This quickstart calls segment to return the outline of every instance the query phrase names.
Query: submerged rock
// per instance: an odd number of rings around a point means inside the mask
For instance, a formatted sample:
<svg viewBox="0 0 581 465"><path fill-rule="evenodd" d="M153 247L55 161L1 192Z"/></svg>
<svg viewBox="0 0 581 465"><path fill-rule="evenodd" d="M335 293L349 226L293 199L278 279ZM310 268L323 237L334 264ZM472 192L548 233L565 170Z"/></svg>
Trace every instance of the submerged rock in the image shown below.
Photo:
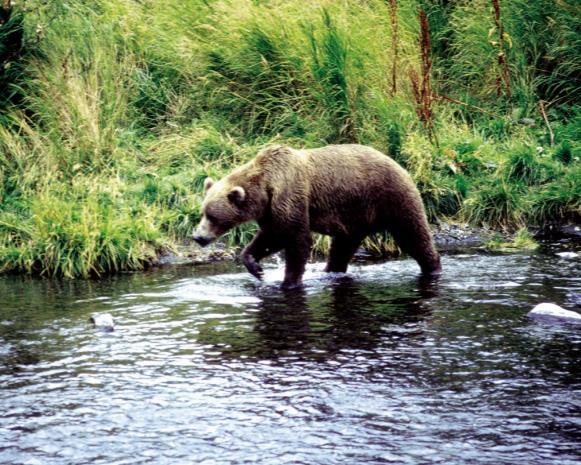
<svg viewBox="0 0 581 465"><path fill-rule="evenodd" d="M102 331L107 332L114 332L114 323L112 315L106 313L101 314L95 314L91 315L90 320L95 328Z"/></svg>
<svg viewBox="0 0 581 465"><path fill-rule="evenodd" d="M581 324L581 314L572 311L566 310L556 304L548 303L542 303L535 306L533 310L528 313L528 317L542 321L552 322L573 323Z"/></svg>

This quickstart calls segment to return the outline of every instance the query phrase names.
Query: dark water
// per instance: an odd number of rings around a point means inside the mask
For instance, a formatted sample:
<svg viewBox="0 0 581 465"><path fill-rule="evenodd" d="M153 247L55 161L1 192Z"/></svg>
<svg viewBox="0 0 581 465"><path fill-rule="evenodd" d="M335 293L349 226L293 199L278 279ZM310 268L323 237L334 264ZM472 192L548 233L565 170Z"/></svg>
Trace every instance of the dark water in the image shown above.
<svg viewBox="0 0 581 465"><path fill-rule="evenodd" d="M444 256L445 274L439 282L418 282L416 264L408 260L354 265L348 275L325 277L320 263L309 266L304 292L284 293L277 288L283 272L272 262L263 285L234 265L172 268L90 282L59 282L10 277L0 278L0 464L384 464L581 464L581 327L545 326L529 321L525 315L537 302L552 301L574 311L581 301L580 259L559 259L550 248L543 253L488 256L470 253ZM92 312L111 312L117 324L114 333L97 332L87 321Z"/></svg>

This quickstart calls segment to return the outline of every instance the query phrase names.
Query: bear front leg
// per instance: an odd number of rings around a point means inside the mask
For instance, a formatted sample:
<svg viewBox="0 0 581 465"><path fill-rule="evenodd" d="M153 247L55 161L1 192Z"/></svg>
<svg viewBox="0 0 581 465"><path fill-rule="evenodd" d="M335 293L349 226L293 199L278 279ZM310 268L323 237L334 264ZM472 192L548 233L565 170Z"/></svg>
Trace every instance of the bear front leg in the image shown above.
<svg viewBox="0 0 581 465"><path fill-rule="evenodd" d="M259 230L247 247L241 252L241 260L249 272L258 279L262 279L263 271L262 267L259 265L259 261L269 255L278 252L282 247L275 242L273 235L263 230Z"/></svg>
<svg viewBox="0 0 581 465"><path fill-rule="evenodd" d="M285 275L284 280L281 286L284 289L293 289L302 285L302 279L310 253L312 242L310 232L298 234L290 244L285 249L285 260L286 264L285 269Z"/></svg>
<svg viewBox="0 0 581 465"><path fill-rule="evenodd" d="M334 272L345 273L347 270L349 262L359 246L362 239L358 237L344 236L336 236L332 238L329 256L325 270L327 272Z"/></svg>

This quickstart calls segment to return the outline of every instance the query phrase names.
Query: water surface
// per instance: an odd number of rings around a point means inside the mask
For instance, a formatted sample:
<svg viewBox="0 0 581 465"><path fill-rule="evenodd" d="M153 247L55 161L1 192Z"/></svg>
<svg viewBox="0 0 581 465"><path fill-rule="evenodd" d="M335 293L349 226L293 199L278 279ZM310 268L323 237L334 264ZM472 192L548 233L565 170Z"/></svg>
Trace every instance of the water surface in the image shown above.
<svg viewBox="0 0 581 465"><path fill-rule="evenodd" d="M581 329L568 326L544 326L527 320L526 313L538 302L549 301L575 311L581 302L580 260L559 258L549 247L542 253L501 255L469 253L443 256L444 276L437 282L418 281L416 264L409 260L355 263L348 274L327 276L318 262L309 266L303 291L285 293L277 289L283 273L276 261L267 266L265 283L259 283L234 264L168 268L145 273L121 275L98 281L54 281L15 277L0 277L0 463L5 464L378 464L581 464ZM117 326L113 333L96 332L87 320L94 312L112 313Z"/></svg>

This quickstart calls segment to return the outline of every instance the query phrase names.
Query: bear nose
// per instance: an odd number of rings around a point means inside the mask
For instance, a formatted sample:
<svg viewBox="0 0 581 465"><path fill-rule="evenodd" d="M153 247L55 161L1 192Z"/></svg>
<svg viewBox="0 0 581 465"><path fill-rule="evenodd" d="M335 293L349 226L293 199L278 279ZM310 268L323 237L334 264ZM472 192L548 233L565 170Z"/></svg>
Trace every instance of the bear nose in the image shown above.
<svg viewBox="0 0 581 465"><path fill-rule="evenodd" d="M201 246L203 247L207 245L211 242L211 240L203 236L199 235L194 235L193 238L193 240Z"/></svg>

